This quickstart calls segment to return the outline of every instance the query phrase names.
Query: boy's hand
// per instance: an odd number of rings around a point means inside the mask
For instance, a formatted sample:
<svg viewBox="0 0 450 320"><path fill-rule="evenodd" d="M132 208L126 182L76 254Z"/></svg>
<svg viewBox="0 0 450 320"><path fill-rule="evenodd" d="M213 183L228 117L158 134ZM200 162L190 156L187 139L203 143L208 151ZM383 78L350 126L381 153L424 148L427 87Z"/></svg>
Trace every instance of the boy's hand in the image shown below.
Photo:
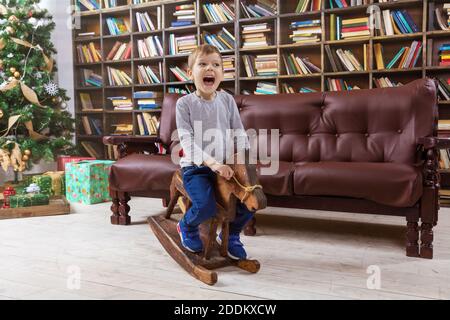
<svg viewBox="0 0 450 320"><path fill-rule="evenodd" d="M231 168L231 167L227 165L217 164L218 165L214 165L212 169L216 172L221 176L228 180L230 180L234 174L234 172Z"/></svg>

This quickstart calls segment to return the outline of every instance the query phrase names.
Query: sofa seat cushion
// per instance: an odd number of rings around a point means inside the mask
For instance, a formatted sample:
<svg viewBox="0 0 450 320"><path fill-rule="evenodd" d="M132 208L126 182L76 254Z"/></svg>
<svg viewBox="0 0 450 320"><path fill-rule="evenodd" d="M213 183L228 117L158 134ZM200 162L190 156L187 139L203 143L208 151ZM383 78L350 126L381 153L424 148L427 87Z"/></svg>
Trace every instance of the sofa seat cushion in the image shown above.
<svg viewBox="0 0 450 320"><path fill-rule="evenodd" d="M398 207L413 207L422 195L422 182L421 173L419 169L411 165L392 163L322 162L315 162L313 163L298 163L295 165L294 178L294 194L299 195L332 196L340 196L358 198L369 200L382 204Z"/></svg>
<svg viewBox="0 0 450 320"><path fill-rule="evenodd" d="M293 195L293 189L292 185L294 168L294 163L290 162L279 161L279 169L275 174L271 175L261 175L261 167L267 167L269 166L258 164L257 167L258 179L263 188L264 193L272 195L282 195L284 196Z"/></svg>
<svg viewBox="0 0 450 320"><path fill-rule="evenodd" d="M169 188L173 173L180 167L171 161L170 155L153 155L137 154L135 153L118 160L112 165L110 175L110 185L113 189L130 192L154 190L152 191L169 191Z"/></svg>

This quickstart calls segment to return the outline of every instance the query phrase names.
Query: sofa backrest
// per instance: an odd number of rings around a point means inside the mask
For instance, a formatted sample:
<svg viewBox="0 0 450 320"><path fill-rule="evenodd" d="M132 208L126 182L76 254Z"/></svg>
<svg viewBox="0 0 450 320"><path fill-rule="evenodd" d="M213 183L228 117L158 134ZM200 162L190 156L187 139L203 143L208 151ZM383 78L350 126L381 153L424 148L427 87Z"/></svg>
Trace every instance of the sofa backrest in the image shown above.
<svg viewBox="0 0 450 320"><path fill-rule="evenodd" d="M401 87L377 89L319 93L237 96L235 97L245 129L254 128L258 134L260 129L279 129L280 160L291 162L315 162L322 161L415 163L417 137L433 136L436 125L437 117L436 85L433 79L419 79ZM171 132L176 129L175 114L175 104L180 95L167 95L164 100L160 130L160 138L166 146L172 147Z"/></svg>

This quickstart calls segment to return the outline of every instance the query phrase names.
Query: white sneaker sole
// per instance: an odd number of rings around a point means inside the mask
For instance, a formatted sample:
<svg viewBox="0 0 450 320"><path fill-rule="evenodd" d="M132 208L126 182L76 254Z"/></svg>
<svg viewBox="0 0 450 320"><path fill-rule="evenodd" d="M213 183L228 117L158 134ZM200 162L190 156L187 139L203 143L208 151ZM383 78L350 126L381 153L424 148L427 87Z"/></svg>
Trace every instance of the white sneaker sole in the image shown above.
<svg viewBox="0 0 450 320"><path fill-rule="evenodd" d="M193 253L197 253L197 252L186 246L184 243L183 237L179 226L179 222L177 225L177 231L180 237L181 243L184 248L189 251ZM201 252L200 250L199 252Z"/></svg>
<svg viewBox="0 0 450 320"><path fill-rule="evenodd" d="M227 250L227 254L231 259L236 260L242 260L239 258L234 256L228 251ZM219 245L222 245L222 242L220 237L218 236L220 235L217 235L216 240Z"/></svg>

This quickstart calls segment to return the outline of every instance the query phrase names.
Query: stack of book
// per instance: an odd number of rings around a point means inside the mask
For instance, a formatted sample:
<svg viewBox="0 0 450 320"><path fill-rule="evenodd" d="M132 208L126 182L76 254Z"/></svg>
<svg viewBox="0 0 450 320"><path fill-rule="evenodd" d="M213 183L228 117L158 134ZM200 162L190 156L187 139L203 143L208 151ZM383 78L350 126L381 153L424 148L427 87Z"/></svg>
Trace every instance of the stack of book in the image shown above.
<svg viewBox="0 0 450 320"><path fill-rule="evenodd" d="M77 3L77 10L80 11L86 11L86 10L90 11L97 10L101 8L100 2L97 0L77 0L76 5Z"/></svg>
<svg viewBox="0 0 450 320"><path fill-rule="evenodd" d="M440 188L439 191L439 205L443 207L446 207L450 206L450 190L448 189L444 189ZM441 168L444 169L450 169L448 168ZM448 150L443 150L446 151ZM440 151L442 151L441 149ZM448 158L448 155L447 156Z"/></svg>
<svg viewBox="0 0 450 320"><path fill-rule="evenodd" d="M235 47L235 37L225 28L223 26L221 31L220 31L216 34L211 34L205 31L203 31L201 36L203 44L204 43L206 43L212 45L216 47L221 51L229 50L233 50Z"/></svg>
<svg viewBox="0 0 450 320"><path fill-rule="evenodd" d="M138 27L139 32L144 32L153 31L161 29L161 7L157 7L156 21L156 25L155 25L150 16L148 12L136 12L136 23Z"/></svg>
<svg viewBox="0 0 450 320"><path fill-rule="evenodd" d="M196 3L194 2L191 4L177 5L173 14L173 16L175 16L177 20L171 22L171 27L178 27L187 26L195 24L196 18Z"/></svg>
<svg viewBox="0 0 450 320"><path fill-rule="evenodd" d="M99 75L94 73L94 71L89 69L81 69L81 84L88 87L93 86L98 87L102 87L103 83L103 78Z"/></svg>
<svg viewBox="0 0 450 320"><path fill-rule="evenodd" d="M107 99L111 101L113 108L114 106L114 111L126 111L133 110L133 104L131 99L127 97L123 96L116 96L114 97L107 97Z"/></svg>
<svg viewBox="0 0 450 320"><path fill-rule="evenodd" d="M321 27L321 21L319 18L314 20L301 21L295 22L291 22L290 27L293 30L291 35L288 35L294 43L316 42L320 41L322 32Z"/></svg>
<svg viewBox="0 0 450 320"><path fill-rule="evenodd" d="M336 40L345 39L351 39L364 38L370 36L369 21L369 17L354 18L346 19L342 19L342 26L340 25L340 21L341 21L340 17L336 17L339 18L339 23L336 23L337 30L340 37Z"/></svg>
<svg viewBox="0 0 450 320"><path fill-rule="evenodd" d="M351 50L342 50L344 49L331 50L330 45L325 45L325 51L326 53L333 72L348 71L359 71L368 70L368 57L369 53L367 49L369 44L363 44L363 64L357 59Z"/></svg>
<svg viewBox="0 0 450 320"><path fill-rule="evenodd" d="M138 51L139 58L159 57L163 55L163 49L162 44L159 38L159 36L155 35L157 36L150 36L144 39L141 39L137 41Z"/></svg>
<svg viewBox="0 0 450 320"><path fill-rule="evenodd" d="M312 63L310 61L308 57L302 57L292 54L283 54L282 56L286 71L288 75L302 75L316 73L320 73L321 69Z"/></svg>
<svg viewBox="0 0 450 320"><path fill-rule="evenodd" d="M127 86L132 84L133 82L130 76L125 72L121 70L113 68L108 66L107 71L109 83L110 86Z"/></svg>
<svg viewBox="0 0 450 320"><path fill-rule="evenodd" d="M273 94L277 94L277 88L276 84L271 83L267 82L258 82L257 85L256 89L254 92L254 94L258 95Z"/></svg>
<svg viewBox="0 0 450 320"><path fill-rule="evenodd" d="M303 13L307 11L316 11L321 9L322 4L322 0L299 0L297 6L295 10L296 13ZM330 0L330 4L332 1Z"/></svg>
<svg viewBox="0 0 450 320"><path fill-rule="evenodd" d="M183 69L177 66L173 66L169 68L170 70L176 78L177 80L181 82L190 81L189 77L187 73L187 69L185 68Z"/></svg>
<svg viewBox="0 0 450 320"><path fill-rule="evenodd" d="M90 31L92 32L86 32L78 33L77 36L80 37L84 38L85 37L93 37L97 35L98 34L94 31Z"/></svg>
<svg viewBox="0 0 450 320"><path fill-rule="evenodd" d="M162 92L144 91L138 91L134 93L133 97L137 103L139 110L151 110L160 109L163 97L164 94Z"/></svg>
<svg viewBox="0 0 450 320"><path fill-rule="evenodd" d="M243 17L246 18L257 18L276 15L277 11L277 7L276 0L257 0L255 4L244 4L241 0L240 3L242 9Z"/></svg>
<svg viewBox="0 0 450 320"><path fill-rule="evenodd" d="M202 7L206 17L209 23L221 23L230 21L234 21L236 17L234 11L234 4L230 3L229 7L224 1L220 3L211 3L203 4Z"/></svg>
<svg viewBox="0 0 450 320"><path fill-rule="evenodd" d="M102 58L100 51L96 48L93 42L91 42L87 45L77 45L78 61L80 63L92 63L99 62L103 59Z"/></svg>
<svg viewBox="0 0 450 320"><path fill-rule="evenodd" d="M360 5L364 5L369 4L369 0L330 0L329 3L330 3L330 7L331 9L336 8L340 8L351 7ZM387 2L392 0L379 0L379 2Z"/></svg>
<svg viewBox="0 0 450 320"><path fill-rule="evenodd" d="M235 70L235 57L233 56L223 56L222 61L223 59L224 78L225 79L235 79L236 74Z"/></svg>
<svg viewBox="0 0 450 320"><path fill-rule="evenodd" d="M379 27L374 29L376 35L381 36L398 34L413 33L420 32L419 28L414 21L411 16L407 11L402 9L403 10L393 10L392 12L389 10L376 10L374 13L375 24Z"/></svg>
<svg viewBox="0 0 450 320"><path fill-rule="evenodd" d="M345 81L342 79L338 79L328 78L326 82L327 83L327 87L329 91L346 91L360 89L358 86L349 86L346 81Z"/></svg>
<svg viewBox="0 0 450 320"><path fill-rule="evenodd" d="M266 54L262 55L257 55L254 61L255 65L256 73L257 76L277 76L278 74L278 58L277 54Z"/></svg>
<svg viewBox="0 0 450 320"><path fill-rule="evenodd" d="M441 30L449 30L450 28L450 3L444 3L443 5L443 9L437 8L435 10L436 20ZM446 21L443 17L442 10L446 11L446 12L445 16L447 17ZM431 5L430 8L431 10Z"/></svg>
<svg viewBox="0 0 450 320"><path fill-rule="evenodd" d="M118 124L112 124L111 126L115 128L113 133L111 134L114 135L132 135L133 133L133 125L128 123L120 123Z"/></svg>
<svg viewBox="0 0 450 320"><path fill-rule="evenodd" d="M269 46L270 40L268 35L272 30L268 23L259 23L261 24L244 25L242 30L243 48L252 48L265 47Z"/></svg>
<svg viewBox="0 0 450 320"><path fill-rule="evenodd" d="M441 76L439 77L437 77L438 83L438 94L439 100L444 101L450 101L450 78Z"/></svg>
<svg viewBox="0 0 450 320"><path fill-rule="evenodd" d="M197 46L197 38L195 34L189 35L177 36L174 34L170 34L169 37L169 54L172 55L187 53L189 53L194 50Z"/></svg>
<svg viewBox="0 0 450 320"><path fill-rule="evenodd" d="M81 118L84 131L86 135L94 135L92 134L99 135L103 135L102 124L102 120L98 118L94 118L86 116L82 116Z"/></svg>
<svg viewBox="0 0 450 320"><path fill-rule="evenodd" d="M110 17L106 19L107 24L110 34L111 35L115 36L125 34L131 32L131 30L128 22L126 18L122 18Z"/></svg>
<svg viewBox="0 0 450 320"><path fill-rule="evenodd" d="M111 50L108 54L106 60L109 61L117 61L130 59L131 55L132 47L132 42L127 43L123 43L119 41L117 41L114 45Z"/></svg>
<svg viewBox="0 0 450 320"><path fill-rule="evenodd" d="M142 85L147 84L156 84L161 83L160 75L162 75L162 62L159 62L158 67L154 67L141 65L138 66L138 71L137 75L138 79L138 83Z"/></svg>
<svg viewBox="0 0 450 320"><path fill-rule="evenodd" d="M144 112L142 113L138 113L137 116L137 121L140 135L157 135L157 131L159 127L159 122L158 118L154 115L150 115L149 113Z"/></svg>
<svg viewBox="0 0 450 320"><path fill-rule="evenodd" d="M395 82L391 80L387 77L382 77L380 78L373 78L374 83L377 88L398 87L404 85L400 82Z"/></svg>
<svg viewBox="0 0 450 320"><path fill-rule="evenodd" d="M450 43L444 43L446 44L441 44L441 46L439 48L439 66L450 66Z"/></svg>

